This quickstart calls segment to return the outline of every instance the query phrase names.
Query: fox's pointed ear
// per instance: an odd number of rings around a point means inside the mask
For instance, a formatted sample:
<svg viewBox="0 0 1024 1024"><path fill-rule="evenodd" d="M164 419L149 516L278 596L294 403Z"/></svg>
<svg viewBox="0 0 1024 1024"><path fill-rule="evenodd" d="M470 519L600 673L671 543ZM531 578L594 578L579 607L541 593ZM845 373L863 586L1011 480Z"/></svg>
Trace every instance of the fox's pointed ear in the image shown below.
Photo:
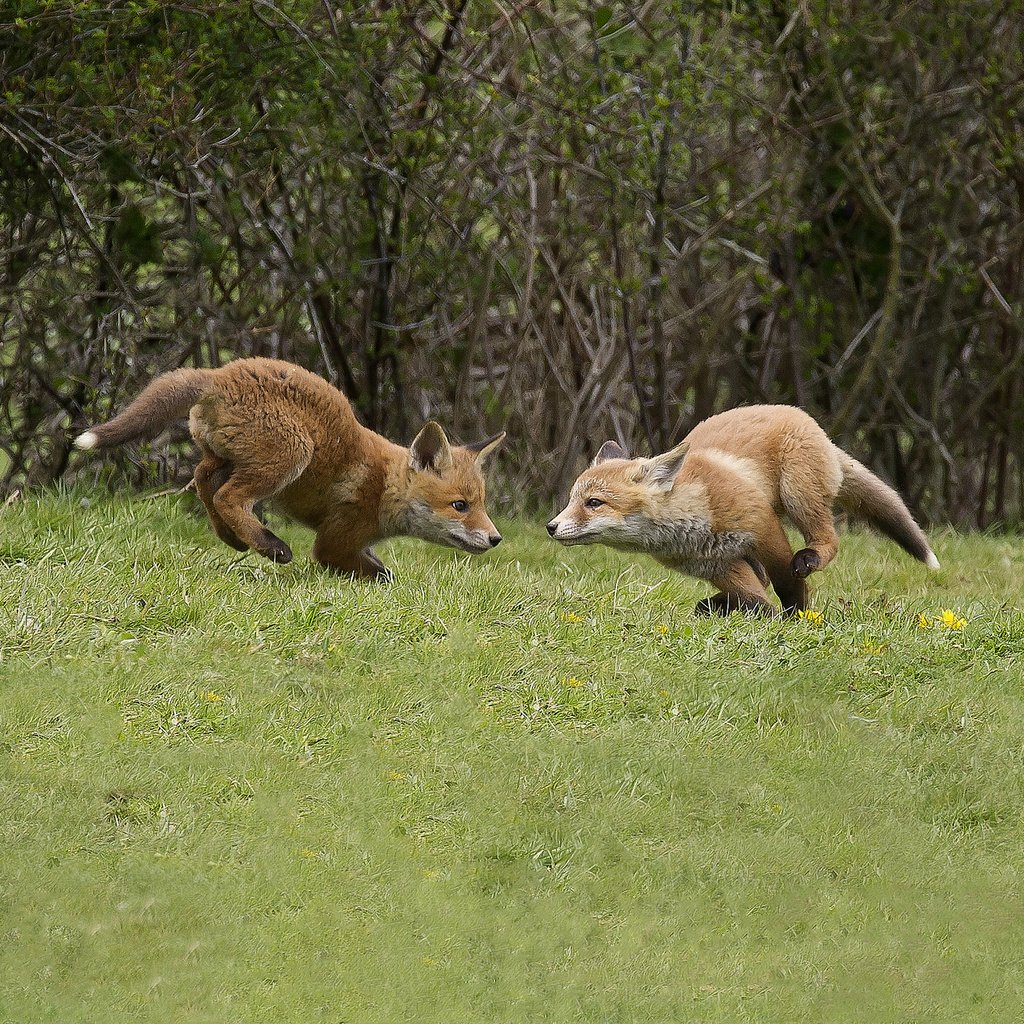
<svg viewBox="0 0 1024 1024"><path fill-rule="evenodd" d="M627 451L623 448L614 440L609 440L604 443L591 463L592 467L596 466L607 460L614 459L629 459L630 457Z"/></svg>
<svg viewBox="0 0 1024 1024"><path fill-rule="evenodd" d="M479 464L483 464L489 457L494 452L502 445L507 435L505 431L503 431L483 441L465 445L466 450L475 455L475 461Z"/></svg>
<svg viewBox="0 0 1024 1024"><path fill-rule="evenodd" d="M683 441L668 452L643 461L640 479L662 491L671 491L676 476L682 465L690 446L689 441Z"/></svg>
<svg viewBox="0 0 1024 1024"><path fill-rule="evenodd" d="M453 461L449 441L442 427L434 421L428 421L410 445L410 466L417 471L431 470L442 472L451 467Z"/></svg>

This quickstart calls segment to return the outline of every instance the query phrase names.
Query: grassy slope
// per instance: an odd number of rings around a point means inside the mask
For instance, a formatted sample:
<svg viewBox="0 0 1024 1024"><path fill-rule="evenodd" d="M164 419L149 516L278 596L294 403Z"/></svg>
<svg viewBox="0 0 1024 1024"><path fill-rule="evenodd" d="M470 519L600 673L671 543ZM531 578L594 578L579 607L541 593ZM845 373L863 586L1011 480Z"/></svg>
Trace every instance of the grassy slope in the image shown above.
<svg viewBox="0 0 1024 1024"><path fill-rule="evenodd" d="M940 535L935 546L947 568L933 576L883 540L852 535L815 592L825 622L696 621L690 612L704 585L606 550L559 550L535 527L513 526L495 554L475 560L410 541L382 547L399 580L394 586L354 585L324 576L307 562L308 534L283 530L301 555L282 569L218 545L186 499L79 502L79 495L20 502L0 513L0 1021L800 1021L1012 1020L1024 1001L1020 872L1024 865L1021 542ZM916 617L951 607L968 620L964 629L919 628Z"/></svg>

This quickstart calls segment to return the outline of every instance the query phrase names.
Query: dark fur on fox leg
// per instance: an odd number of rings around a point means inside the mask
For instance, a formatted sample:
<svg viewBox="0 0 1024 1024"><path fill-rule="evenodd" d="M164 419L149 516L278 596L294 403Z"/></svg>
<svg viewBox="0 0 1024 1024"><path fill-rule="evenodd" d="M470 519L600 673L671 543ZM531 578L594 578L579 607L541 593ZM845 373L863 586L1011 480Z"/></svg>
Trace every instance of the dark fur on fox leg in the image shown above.
<svg viewBox="0 0 1024 1024"><path fill-rule="evenodd" d="M789 580L780 580L774 583L774 588L782 604L784 614L791 616L806 609L808 605L808 586L802 579L794 578Z"/></svg>
<svg viewBox="0 0 1024 1024"><path fill-rule="evenodd" d="M696 615L701 616L719 615L727 616L736 611L758 614L770 614L773 610L772 606L761 599L734 594L720 592L697 603L694 610Z"/></svg>
<svg viewBox="0 0 1024 1024"><path fill-rule="evenodd" d="M762 586L767 587L770 583L770 578L768 573L763 564L756 558L752 556L747 556L744 560L750 567L757 577Z"/></svg>

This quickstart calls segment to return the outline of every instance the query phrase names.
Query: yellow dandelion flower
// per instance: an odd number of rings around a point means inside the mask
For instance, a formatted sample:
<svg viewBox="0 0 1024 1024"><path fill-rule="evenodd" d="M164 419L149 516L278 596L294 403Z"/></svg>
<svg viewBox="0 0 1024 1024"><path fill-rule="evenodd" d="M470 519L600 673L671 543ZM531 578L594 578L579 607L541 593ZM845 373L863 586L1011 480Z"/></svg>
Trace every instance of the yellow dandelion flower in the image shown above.
<svg viewBox="0 0 1024 1024"><path fill-rule="evenodd" d="M917 624L918 628L925 629L930 628L934 621L923 612L919 614Z"/></svg>
<svg viewBox="0 0 1024 1024"><path fill-rule="evenodd" d="M317 855L313 849L305 847L300 850L300 856L306 859L315 859Z"/></svg>
<svg viewBox="0 0 1024 1024"><path fill-rule="evenodd" d="M387 772L387 776L390 780L395 781L399 781L404 779L405 777L404 773L395 770L391 770Z"/></svg>
<svg viewBox="0 0 1024 1024"><path fill-rule="evenodd" d="M815 626L821 626L824 622L823 614L819 611L809 609L807 610L802 610L798 612L798 618Z"/></svg>
<svg viewBox="0 0 1024 1024"><path fill-rule="evenodd" d="M665 636L669 634L669 629L667 625L663 624L659 624L658 628L658 632L661 636Z"/></svg>
<svg viewBox="0 0 1024 1024"><path fill-rule="evenodd" d="M223 701L223 696L215 691L209 690L204 694L204 698L207 703L218 703Z"/></svg>
<svg viewBox="0 0 1024 1024"><path fill-rule="evenodd" d="M561 618L564 622L571 623L579 623L583 621L582 617L573 612L570 611L561 613Z"/></svg>
<svg viewBox="0 0 1024 1024"><path fill-rule="evenodd" d="M664 697L668 697L670 694L667 689L658 689L658 695Z"/></svg>
<svg viewBox="0 0 1024 1024"><path fill-rule="evenodd" d="M573 688L578 688L585 685L585 682L574 676L570 676L564 680L564 684L568 687Z"/></svg>
<svg viewBox="0 0 1024 1024"><path fill-rule="evenodd" d="M944 628L952 630L962 630L966 624L966 620L950 609L946 609L942 611L939 621Z"/></svg>

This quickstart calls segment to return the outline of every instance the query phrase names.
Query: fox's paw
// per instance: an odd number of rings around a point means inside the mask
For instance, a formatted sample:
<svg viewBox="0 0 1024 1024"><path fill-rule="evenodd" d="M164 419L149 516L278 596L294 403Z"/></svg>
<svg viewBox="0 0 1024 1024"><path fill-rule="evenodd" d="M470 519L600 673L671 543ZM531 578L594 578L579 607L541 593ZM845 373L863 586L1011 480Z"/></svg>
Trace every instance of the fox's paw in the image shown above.
<svg viewBox="0 0 1024 1024"><path fill-rule="evenodd" d="M293 554L289 546L279 538L267 531L258 549L259 553L278 564L287 564L293 560Z"/></svg>
<svg viewBox="0 0 1024 1024"><path fill-rule="evenodd" d="M394 574L376 555L372 549L368 547L360 553L358 569L355 574L368 577L382 583L391 584L394 579Z"/></svg>
<svg viewBox="0 0 1024 1024"><path fill-rule="evenodd" d="M804 548L797 552L793 557L791 564L791 573L799 579L804 579L808 576L822 567L821 559L818 553L812 548Z"/></svg>

